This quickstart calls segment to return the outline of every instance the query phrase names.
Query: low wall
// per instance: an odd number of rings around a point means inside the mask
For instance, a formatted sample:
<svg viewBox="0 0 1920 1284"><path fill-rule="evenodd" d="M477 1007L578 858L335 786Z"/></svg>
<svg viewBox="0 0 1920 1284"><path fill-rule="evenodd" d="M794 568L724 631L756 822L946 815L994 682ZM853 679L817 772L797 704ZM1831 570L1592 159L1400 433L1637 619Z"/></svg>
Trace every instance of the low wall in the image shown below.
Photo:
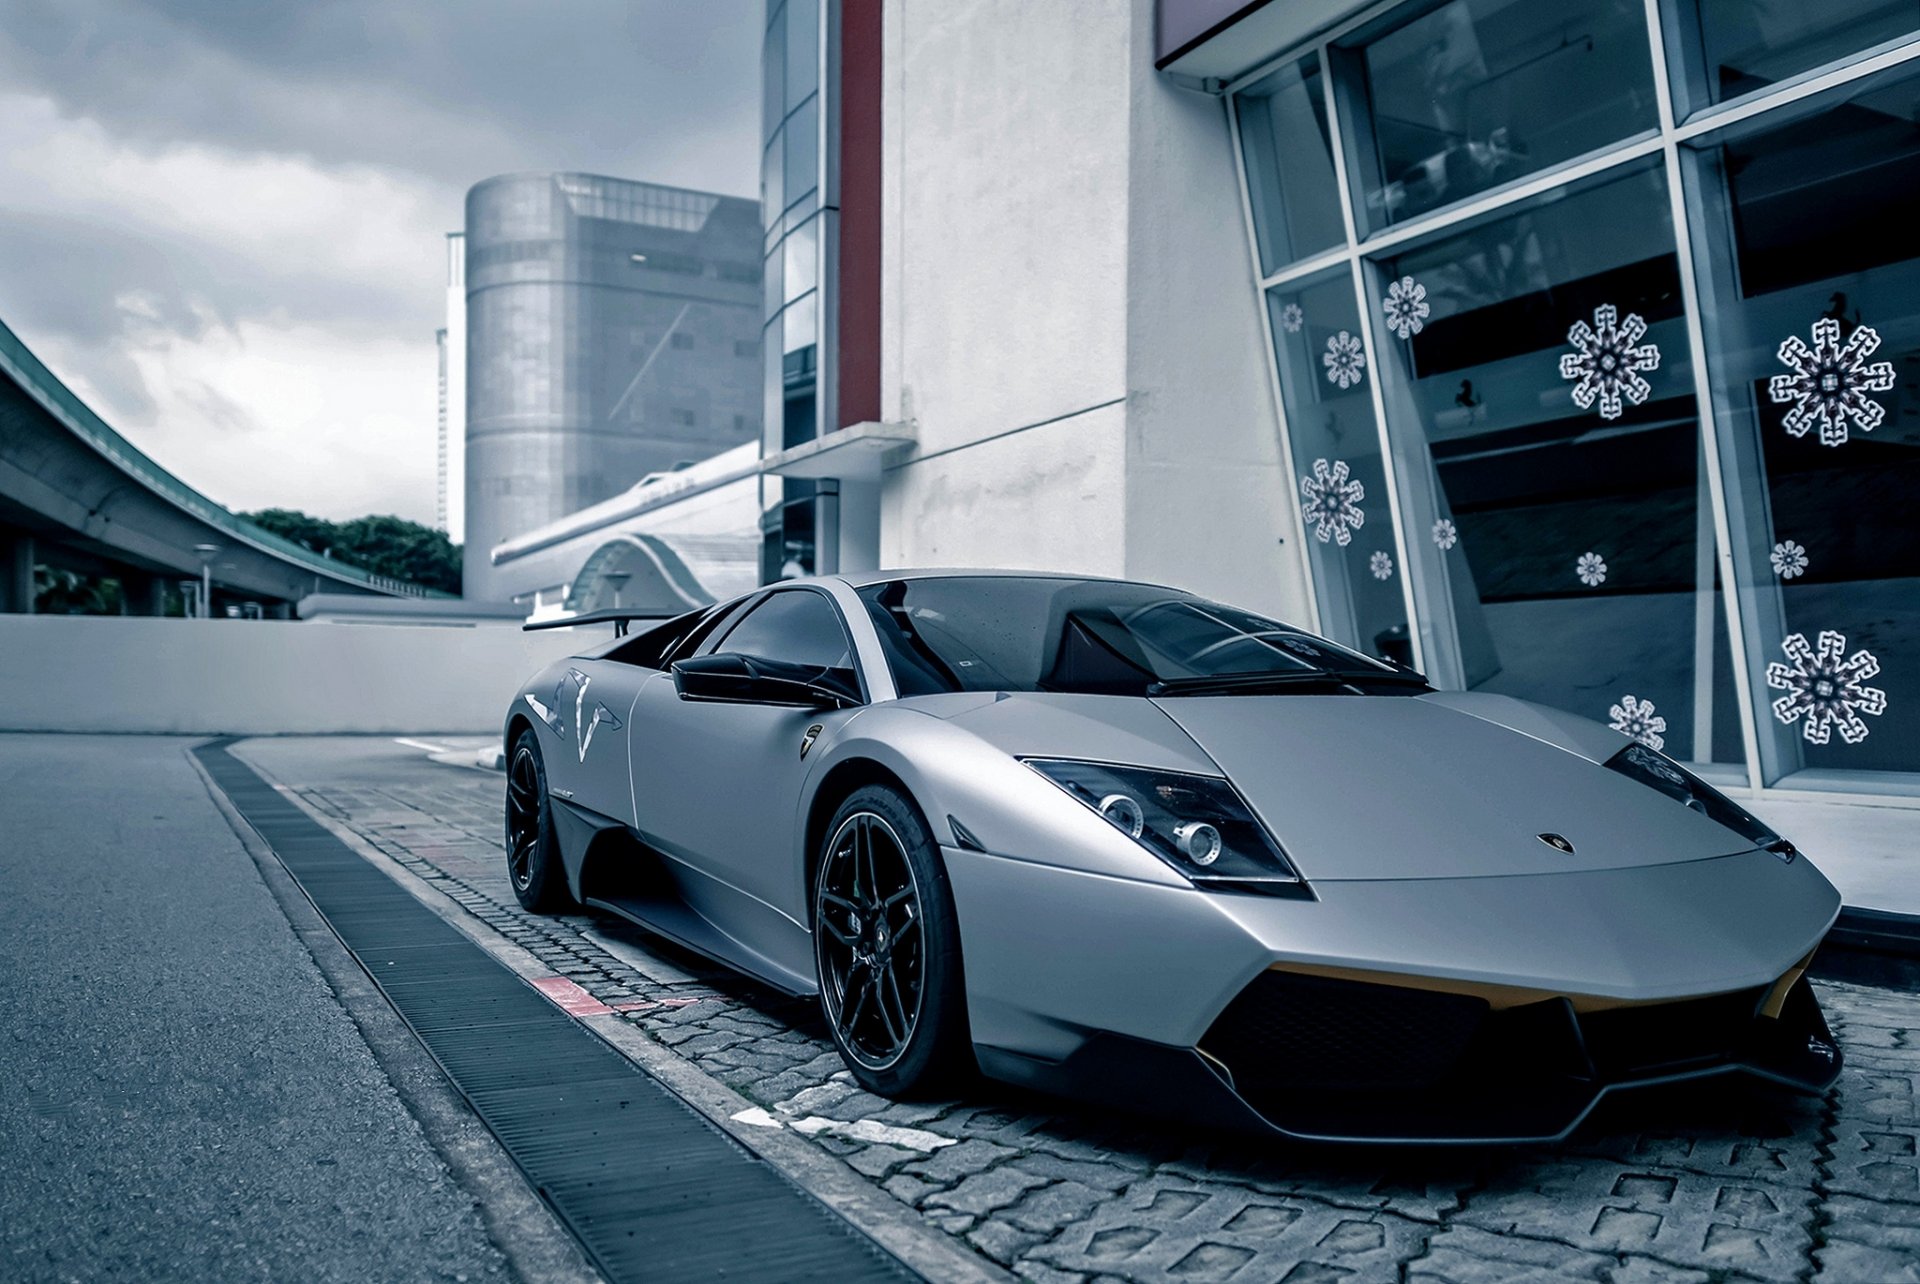
<svg viewBox="0 0 1920 1284"><path fill-rule="evenodd" d="M516 686L543 664L604 639L608 627L526 633L511 626L449 626L109 617L0 615L0 730L220 734L497 732Z"/></svg>

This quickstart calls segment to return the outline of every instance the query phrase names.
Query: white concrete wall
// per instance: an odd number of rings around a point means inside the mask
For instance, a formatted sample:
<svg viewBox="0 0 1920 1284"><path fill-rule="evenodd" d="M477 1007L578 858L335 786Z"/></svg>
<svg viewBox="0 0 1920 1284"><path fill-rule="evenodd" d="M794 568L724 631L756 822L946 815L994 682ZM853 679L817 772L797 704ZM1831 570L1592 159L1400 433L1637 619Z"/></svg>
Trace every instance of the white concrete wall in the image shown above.
<svg viewBox="0 0 1920 1284"><path fill-rule="evenodd" d="M518 684L548 661L601 640L605 629L523 633L517 628L102 617L0 615L0 730L215 734L497 732Z"/></svg>
<svg viewBox="0 0 1920 1284"><path fill-rule="evenodd" d="M882 405L886 418L914 424L919 445L885 475L881 516L881 564L1006 566L1131 576L1181 585L1310 624L1289 476L1283 465L1231 141L1222 100L1178 90L1151 69L1153 0L890 0L885 13Z"/></svg>
<svg viewBox="0 0 1920 1284"><path fill-rule="evenodd" d="M1179 585L1309 627L1313 623L1294 511L1294 488L1282 458L1268 360L1224 99L1178 88L1151 68L1154 0L1132 0L1133 27L1127 287L1129 457L1126 472L1126 573L1130 577Z"/></svg>
<svg viewBox="0 0 1920 1284"><path fill-rule="evenodd" d="M884 17L887 44L883 200L883 412L888 419L915 423L920 441L914 456L888 478L881 553L886 564L1087 565L1089 558L1116 572L1122 564L1118 517L1105 514L1090 531L1064 532L1084 516L1068 498L1093 477L1118 480L1117 461L1100 458L1122 445L1108 408L1126 397L1126 126L1131 50L1125 0L889 0ZM1035 528L1072 537L1036 547Z"/></svg>
<svg viewBox="0 0 1920 1284"><path fill-rule="evenodd" d="M1122 405L1110 406L976 444L887 474L881 506L881 558L883 566L968 566L1061 571L1116 576L1125 573L1125 413Z"/></svg>

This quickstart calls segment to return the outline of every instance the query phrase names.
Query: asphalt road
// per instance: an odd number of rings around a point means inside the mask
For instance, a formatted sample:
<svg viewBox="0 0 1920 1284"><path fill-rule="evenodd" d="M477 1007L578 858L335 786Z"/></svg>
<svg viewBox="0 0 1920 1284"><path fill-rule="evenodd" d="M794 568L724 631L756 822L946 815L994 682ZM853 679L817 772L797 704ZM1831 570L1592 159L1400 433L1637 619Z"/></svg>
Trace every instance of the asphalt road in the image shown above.
<svg viewBox="0 0 1920 1284"><path fill-rule="evenodd" d="M511 1278L506 1260L488 1238L473 1196L453 1180L293 931L185 755L192 741L159 738L0 735L0 1177L0 1280L479 1280Z"/></svg>

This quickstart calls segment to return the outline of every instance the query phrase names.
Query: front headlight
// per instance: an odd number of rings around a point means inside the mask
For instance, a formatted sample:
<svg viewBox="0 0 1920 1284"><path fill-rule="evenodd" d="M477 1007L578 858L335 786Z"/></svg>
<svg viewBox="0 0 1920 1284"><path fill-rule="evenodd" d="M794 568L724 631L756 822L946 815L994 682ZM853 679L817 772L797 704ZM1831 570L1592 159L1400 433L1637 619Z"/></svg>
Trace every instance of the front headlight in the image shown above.
<svg viewBox="0 0 1920 1284"><path fill-rule="evenodd" d="M1625 747L1607 762L1606 766L1669 797L1732 831L1755 846L1770 851L1785 862L1791 862L1798 853L1793 844L1689 771L1663 754L1642 744L1634 743Z"/></svg>
<svg viewBox="0 0 1920 1284"><path fill-rule="evenodd" d="M1070 760L1034 758L1022 761L1200 887L1227 887L1283 894L1305 888L1297 871L1227 780L1218 777Z"/></svg>

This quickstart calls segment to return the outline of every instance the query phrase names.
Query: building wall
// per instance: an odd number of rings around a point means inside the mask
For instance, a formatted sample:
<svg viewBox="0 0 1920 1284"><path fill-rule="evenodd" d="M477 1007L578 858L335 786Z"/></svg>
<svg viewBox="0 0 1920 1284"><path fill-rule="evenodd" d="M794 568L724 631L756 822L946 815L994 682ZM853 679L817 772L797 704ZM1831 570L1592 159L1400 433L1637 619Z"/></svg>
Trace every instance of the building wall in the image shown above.
<svg viewBox="0 0 1920 1284"><path fill-rule="evenodd" d="M1282 469L1256 293L1245 271L1245 233L1227 119L1219 99L1178 89L1152 72L1153 0L1104 0L1038 5L1002 0L942 4L889 0L884 115L882 408L885 419L914 424L919 444L887 474L882 507L882 564L977 564L1089 571L1176 583L1307 621L1289 482Z"/></svg>
<svg viewBox="0 0 1920 1284"><path fill-rule="evenodd" d="M443 413L441 427L443 436L444 466L440 480L445 519L444 527L453 543L463 543L465 536L466 504L467 337L464 233L450 233L447 238L447 278L446 323L443 332Z"/></svg>
<svg viewBox="0 0 1920 1284"><path fill-rule="evenodd" d="M466 236L467 416L465 587L467 596L491 601L501 595L488 556L497 543L617 494L646 475L700 460L759 435L761 403L757 314L760 304L759 215L754 202L587 175L511 175L478 184L468 195Z"/></svg>
<svg viewBox="0 0 1920 1284"><path fill-rule="evenodd" d="M1176 584L1308 626L1313 621L1295 512L1296 488L1282 457L1257 292L1246 271L1246 240L1231 133L1222 99L1178 87L1152 70L1153 0L1133 0L1133 46L1127 58L1131 72L1127 296L1130 456L1127 472L1127 571L1133 577Z"/></svg>
<svg viewBox="0 0 1920 1284"><path fill-rule="evenodd" d="M495 732L517 685L547 662L598 640L604 630L524 633L511 626L348 624L60 616L0 616L0 651L10 661L0 668L0 731L239 734Z"/></svg>

